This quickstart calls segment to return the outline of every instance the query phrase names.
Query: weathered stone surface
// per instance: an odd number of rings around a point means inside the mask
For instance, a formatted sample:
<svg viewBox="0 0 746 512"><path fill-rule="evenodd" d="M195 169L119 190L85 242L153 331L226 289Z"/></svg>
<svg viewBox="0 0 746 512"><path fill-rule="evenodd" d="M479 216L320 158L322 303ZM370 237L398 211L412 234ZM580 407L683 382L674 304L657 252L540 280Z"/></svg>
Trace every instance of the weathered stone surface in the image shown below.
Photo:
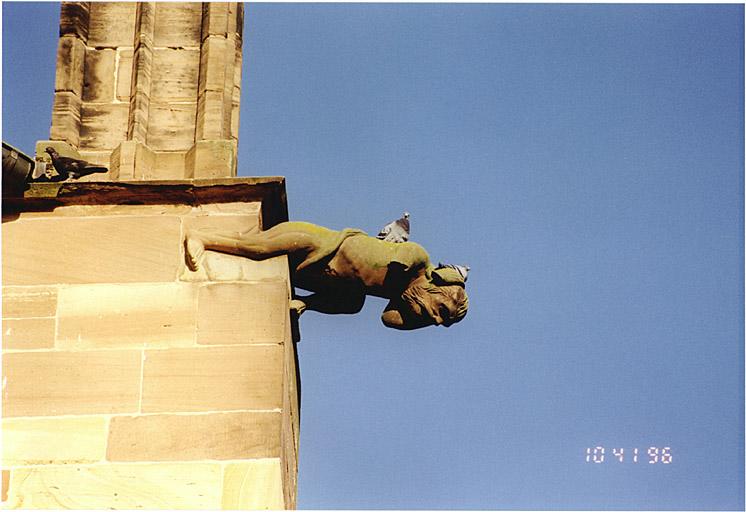
<svg viewBox="0 0 746 512"><path fill-rule="evenodd" d="M133 46L137 49L146 46L152 48L153 44L156 19L156 14L157 2L138 2L136 10L135 33L135 42Z"/></svg>
<svg viewBox="0 0 746 512"><path fill-rule="evenodd" d="M222 508L226 510L250 510L265 509L276 510L292 508L283 501L283 493L280 460L276 458L227 464L224 471ZM296 493L293 488L292 493Z"/></svg>
<svg viewBox="0 0 746 512"><path fill-rule="evenodd" d="M203 4L202 29L202 36L203 40L211 35L219 35L226 37L230 34L236 32L236 25L239 15L238 10L243 10L243 5L235 2L210 2Z"/></svg>
<svg viewBox="0 0 746 512"><path fill-rule="evenodd" d="M140 143L146 143L149 119L150 95L152 80L152 75L153 52L151 46L147 43L148 39L146 34L140 33L140 37L146 41L139 44L134 50L131 82L128 127L128 139ZM137 12L147 13L153 10L151 3L140 3Z"/></svg>
<svg viewBox="0 0 746 512"><path fill-rule="evenodd" d="M233 60L235 57L235 45L232 40L218 36L209 36L202 44L200 59L201 59L199 74L199 94L209 91L224 91L227 79L233 80ZM232 87L232 83L227 84ZM226 75L230 72L230 76Z"/></svg>
<svg viewBox="0 0 746 512"><path fill-rule="evenodd" d="M214 140L212 141L197 141L193 147L187 152L185 161L188 175L197 178L233 177L236 173L236 168L235 149L231 140Z"/></svg>
<svg viewBox="0 0 746 512"><path fill-rule="evenodd" d="M259 230L259 217L257 213L225 213L219 214L215 211L205 214L210 210L202 209L194 214L184 218L183 223L185 231L195 229L219 229L222 231L237 233L251 231Z"/></svg>
<svg viewBox="0 0 746 512"><path fill-rule="evenodd" d="M87 49L85 59L85 87L83 93L83 100L94 102L110 102L114 101L116 57L116 50L108 48L101 49Z"/></svg>
<svg viewBox="0 0 746 512"><path fill-rule="evenodd" d="M112 48L122 46L132 46L135 34L135 13L137 4L133 2L90 2L90 19L88 41L88 47L105 47Z"/></svg>
<svg viewBox="0 0 746 512"><path fill-rule="evenodd" d="M198 46L200 42L202 9L201 3L173 2L158 2L156 6L156 18L154 38L154 45L158 47L173 47Z"/></svg>
<svg viewBox="0 0 746 512"><path fill-rule="evenodd" d="M81 417L34 418L6 418L2 420L3 441L2 446L3 464L7 466L20 465L91 463L103 460L106 452L107 428L106 418L101 416L83 416Z"/></svg>
<svg viewBox="0 0 746 512"><path fill-rule="evenodd" d="M64 283L73 284L112 282L155 282L174 281L178 269L182 267L180 220L173 217L112 217L87 218L57 218L25 220L4 223L2 240L3 274L6 285L35 285Z"/></svg>
<svg viewBox="0 0 746 512"><path fill-rule="evenodd" d="M90 150L101 149L113 150L119 143L127 138L128 120L129 109L127 104L95 104L83 103L81 115L82 119L80 131L80 145Z"/></svg>
<svg viewBox="0 0 746 512"><path fill-rule="evenodd" d="M48 348L54 347L55 329L55 318L27 318L25 319L3 319L2 324L3 333L2 340L2 348L5 350L11 349L16 350L20 349L22 350Z"/></svg>
<svg viewBox="0 0 746 512"><path fill-rule="evenodd" d="M199 49L173 48L154 49L153 56L154 61L152 85L150 97L152 102L183 101L189 101L196 102L200 62L200 54Z"/></svg>
<svg viewBox="0 0 746 512"><path fill-rule="evenodd" d="M214 211L212 210L203 210L199 207L195 207L183 204L138 205L122 204L106 204L102 205L80 205L62 206L50 211L31 211L19 213L20 220L62 217L90 217L113 216L133 216L137 217L150 216L183 215L198 214L202 211ZM6 287L10 289L32 289L23 287ZM235 203L228 203L228 208ZM246 212L253 212L251 208Z"/></svg>
<svg viewBox="0 0 746 512"><path fill-rule="evenodd" d="M225 106L225 94L221 91L213 91L207 90L199 96L197 107L196 122L196 140L212 140L229 139L231 127L229 118L231 114L231 110L226 111Z"/></svg>
<svg viewBox="0 0 746 512"><path fill-rule="evenodd" d="M120 180L133 179L135 166L135 154L137 142L128 140L122 142L112 151L110 156L109 171L112 180Z"/></svg>
<svg viewBox="0 0 746 512"><path fill-rule="evenodd" d="M142 396L142 412L189 412L222 410L271 409L279 408L282 403L282 345L257 346L246 346L197 348L190 349L150 350L145 351L145 360Z"/></svg>
<svg viewBox="0 0 746 512"><path fill-rule="evenodd" d="M104 166L108 168L111 152L107 150L89 151L84 149L79 152L80 158L93 164ZM103 173L95 173L90 175L84 176L75 181L77 182L94 181L108 180L110 175Z"/></svg>
<svg viewBox="0 0 746 512"><path fill-rule="evenodd" d="M287 262L286 255L262 261L254 261L238 256L207 251L204 257L203 264L198 272L191 272L185 265L179 276L179 280L190 282L211 280L219 282L226 281L256 281L268 279L273 279L287 271Z"/></svg>
<svg viewBox="0 0 746 512"><path fill-rule="evenodd" d="M232 413L126 416L112 417L106 459L112 461L155 461L222 460L279 457L279 435L281 416L280 412L236 412Z"/></svg>
<svg viewBox="0 0 746 512"><path fill-rule="evenodd" d="M2 490L1 499L4 505L8 500L8 494L10 483L10 470L2 470Z"/></svg>
<svg viewBox="0 0 746 512"><path fill-rule="evenodd" d="M186 151L194 144L195 104L154 103L151 101L149 110L147 142L150 148L155 151L181 150Z"/></svg>
<svg viewBox="0 0 746 512"><path fill-rule="evenodd" d="M217 214L230 214L228 215L238 214L244 216L259 216L261 212L261 203L257 202L232 202L230 203L217 203L205 204L197 206L193 209L193 214L199 216L206 214L212 214L213 219ZM253 225L243 225L241 229L247 229L255 226Z"/></svg>
<svg viewBox="0 0 746 512"><path fill-rule="evenodd" d="M151 152L152 158L145 164L138 165L135 170L135 177L138 179L146 179L150 180L163 179L182 179L184 176L184 153L180 152L158 152L160 153ZM146 147L143 147L143 152L148 151Z"/></svg>
<svg viewBox="0 0 746 512"><path fill-rule="evenodd" d="M52 114L52 122L50 132L50 138L54 140L64 141L76 148L80 145L81 111L81 100L79 96L72 92L63 92L55 92Z"/></svg>
<svg viewBox="0 0 746 512"><path fill-rule="evenodd" d="M145 145L139 142L129 140L123 142L111 153L110 160L110 172L112 179L119 180L130 180L138 178L142 176L149 176L154 175L157 164L157 155L153 152Z"/></svg>
<svg viewBox="0 0 746 512"><path fill-rule="evenodd" d="M221 508L222 471L220 463L189 463L80 465L16 468L11 470L8 508L47 509L110 509L212 510Z"/></svg>
<svg viewBox="0 0 746 512"><path fill-rule="evenodd" d="M285 383L283 401L283 407L281 459L283 490L286 508L296 509L296 501L299 431L300 425L298 403L299 395L297 385L297 370L295 358L296 347L294 342L290 341L293 337L292 328L289 322L286 326L286 339L284 357L285 362L284 367L285 374L284 379Z"/></svg>
<svg viewBox="0 0 746 512"><path fill-rule="evenodd" d="M120 101L129 101L131 92L132 83L132 72L134 60L133 57L133 48L117 48L117 66L116 89L116 99Z"/></svg>
<svg viewBox="0 0 746 512"><path fill-rule="evenodd" d="M121 204L158 205L167 204L202 205L212 203L253 202L261 202L262 225L266 229L279 222L287 220L286 197L283 177L242 177L236 178L155 181L140 181L101 183L78 183L74 182L52 183L34 183L25 191L22 205L12 198L6 198L4 205L4 220L14 219L18 211L41 210L49 210L54 207L74 205L112 205Z"/></svg>
<svg viewBox="0 0 746 512"><path fill-rule="evenodd" d="M4 354L2 359L3 375L6 380L2 404L4 417L25 416L46 416L72 414L124 413L137 411L140 385L141 351L108 351L56 352L17 352Z"/></svg>
<svg viewBox="0 0 746 512"><path fill-rule="evenodd" d="M3 318L51 317L55 316L57 304L57 291L55 288L39 287L16 287L4 286L2 292L2 312ZM5 272L4 277L7 282L8 275Z"/></svg>
<svg viewBox="0 0 746 512"><path fill-rule="evenodd" d="M91 348L128 348L190 346L194 345L196 322L196 289L188 284L163 283L123 285L119 284L64 287L59 291L58 308L57 347L67 350L75 350Z"/></svg>
<svg viewBox="0 0 746 512"><path fill-rule="evenodd" d="M283 279L272 282L242 283L222 283L203 286L199 291L198 322L198 343L205 344L283 343L285 335L285 326L288 313L288 285Z"/></svg>
<svg viewBox="0 0 746 512"><path fill-rule="evenodd" d="M87 41L88 37L89 16L90 2L61 2L60 29L60 36L71 35L80 38L83 42Z"/></svg>
<svg viewBox="0 0 746 512"><path fill-rule="evenodd" d="M60 92L71 92L80 97L83 90L83 78L86 50L85 45L78 37L61 37L58 42L56 71L55 78L55 91Z"/></svg>

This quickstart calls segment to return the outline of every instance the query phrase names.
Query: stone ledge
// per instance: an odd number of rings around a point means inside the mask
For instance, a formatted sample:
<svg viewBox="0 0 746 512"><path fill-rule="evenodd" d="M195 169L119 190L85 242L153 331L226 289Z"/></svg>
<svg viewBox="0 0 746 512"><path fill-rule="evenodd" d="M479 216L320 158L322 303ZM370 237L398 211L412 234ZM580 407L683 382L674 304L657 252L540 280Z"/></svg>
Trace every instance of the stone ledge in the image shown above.
<svg viewBox="0 0 746 512"><path fill-rule="evenodd" d="M60 206L73 205L135 205L180 204L195 206L217 203L244 202L260 201L262 205L263 230L288 219L287 202L284 177L244 177L234 178L177 180L155 181L31 183L21 197L3 197L3 221L12 220L13 214L28 211L48 211Z"/></svg>

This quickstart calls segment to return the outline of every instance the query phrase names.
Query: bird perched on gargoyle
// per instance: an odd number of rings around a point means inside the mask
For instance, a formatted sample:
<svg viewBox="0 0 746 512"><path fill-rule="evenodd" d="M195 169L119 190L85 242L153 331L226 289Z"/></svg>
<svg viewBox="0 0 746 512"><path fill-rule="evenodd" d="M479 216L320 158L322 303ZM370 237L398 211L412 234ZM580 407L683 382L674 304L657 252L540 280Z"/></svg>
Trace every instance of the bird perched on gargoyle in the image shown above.
<svg viewBox="0 0 746 512"><path fill-rule="evenodd" d="M410 232L410 222L409 220L410 214L405 211L402 218L400 218L390 223L383 227L377 236L377 238L390 242L402 243L408 241Z"/></svg>
<svg viewBox="0 0 746 512"><path fill-rule="evenodd" d="M465 283L468 278L468 272L470 271L470 267L467 265L445 264L440 262L437 268L450 268L456 270L462 278Z"/></svg>
<svg viewBox="0 0 746 512"><path fill-rule="evenodd" d="M103 173L109 170L105 167L90 163L83 160L68 157L60 156L58 152L52 147L47 147L45 150L50 156L54 167L59 175L49 180L52 181L64 181L68 179L78 179L83 176L95 173Z"/></svg>

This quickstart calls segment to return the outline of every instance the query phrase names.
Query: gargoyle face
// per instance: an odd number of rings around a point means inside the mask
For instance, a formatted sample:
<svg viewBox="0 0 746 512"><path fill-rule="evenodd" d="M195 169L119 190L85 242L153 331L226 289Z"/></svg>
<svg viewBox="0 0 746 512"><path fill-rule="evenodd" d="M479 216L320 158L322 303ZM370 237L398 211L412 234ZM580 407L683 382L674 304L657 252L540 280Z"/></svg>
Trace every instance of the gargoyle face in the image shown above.
<svg viewBox="0 0 746 512"><path fill-rule="evenodd" d="M386 326L399 329L415 329L432 325L441 325L448 327L461 320L465 315L468 308L468 298L463 287L459 285L438 286L426 281L413 283L402 295L401 302L395 311L391 310L385 311L382 320Z"/></svg>

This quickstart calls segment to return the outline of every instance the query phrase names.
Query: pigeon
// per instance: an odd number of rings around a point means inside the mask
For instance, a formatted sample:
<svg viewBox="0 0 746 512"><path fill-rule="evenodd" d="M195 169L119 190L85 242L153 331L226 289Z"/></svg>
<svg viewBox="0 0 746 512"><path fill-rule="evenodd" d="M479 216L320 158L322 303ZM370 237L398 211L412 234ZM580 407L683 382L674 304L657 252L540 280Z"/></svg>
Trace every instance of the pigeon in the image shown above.
<svg viewBox="0 0 746 512"><path fill-rule="evenodd" d="M410 228L409 213L405 211L403 217L392 222L383 227L377 236L377 238L390 242L401 243L406 242L409 238Z"/></svg>
<svg viewBox="0 0 746 512"><path fill-rule="evenodd" d="M462 277L464 282L466 282L468 278L468 273L470 270L470 266L466 265L446 264L440 263L437 268L451 268L456 270Z"/></svg>
<svg viewBox="0 0 746 512"><path fill-rule="evenodd" d="M51 156L52 163L59 176L53 181L63 181L69 179L77 179L83 176L95 173L101 173L109 171L106 167L92 164L83 160L60 156L56 150L52 147L48 147L44 150Z"/></svg>

